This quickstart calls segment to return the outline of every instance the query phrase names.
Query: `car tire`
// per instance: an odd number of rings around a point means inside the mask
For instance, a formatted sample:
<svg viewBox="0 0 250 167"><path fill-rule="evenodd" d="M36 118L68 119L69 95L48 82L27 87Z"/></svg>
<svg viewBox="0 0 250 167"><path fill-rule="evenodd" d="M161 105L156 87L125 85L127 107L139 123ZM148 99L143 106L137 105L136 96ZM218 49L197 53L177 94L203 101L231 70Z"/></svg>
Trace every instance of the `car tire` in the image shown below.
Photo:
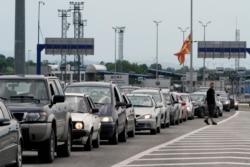
<svg viewBox="0 0 250 167"><path fill-rule="evenodd" d="M109 138L109 143L115 145L119 144L118 143L118 129L116 124L113 136L112 136L110 140Z"/></svg>
<svg viewBox="0 0 250 167"><path fill-rule="evenodd" d="M71 153L72 141L72 132L71 127L69 124L67 135L67 139L64 143L64 144L57 147L57 156L60 157L69 157Z"/></svg>
<svg viewBox="0 0 250 167"><path fill-rule="evenodd" d="M134 122L133 129L133 130L129 132L128 133L128 137L135 137L135 124Z"/></svg>
<svg viewBox="0 0 250 167"><path fill-rule="evenodd" d="M125 124L124 128L121 134L119 134L119 139L118 137L119 142L126 142L127 140L127 124Z"/></svg>
<svg viewBox="0 0 250 167"><path fill-rule="evenodd" d="M163 123L161 124L161 128L166 128L166 123L167 125L166 121L167 122L166 118L167 118L165 113L165 118Z"/></svg>
<svg viewBox="0 0 250 167"><path fill-rule="evenodd" d="M218 118L219 114L219 112L218 108L215 108L214 118Z"/></svg>
<svg viewBox="0 0 250 167"><path fill-rule="evenodd" d="M179 125L180 123L180 119L178 118L175 122L176 125Z"/></svg>
<svg viewBox="0 0 250 167"><path fill-rule="evenodd" d="M223 112L221 112L220 111L219 116L223 116Z"/></svg>
<svg viewBox="0 0 250 167"><path fill-rule="evenodd" d="M203 107L200 112L199 118L204 118L205 114L205 109Z"/></svg>
<svg viewBox="0 0 250 167"><path fill-rule="evenodd" d="M97 135L97 137L94 141L93 139L93 147L95 148L99 148L100 146L100 130Z"/></svg>
<svg viewBox="0 0 250 167"><path fill-rule="evenodd" d="M84 151L91 151L93 146L92 143L92 132L90 132L90 133L87 140L86 144L84 144Z"/></svg>
<svg viewBox="0 0 250 167"><path fill-rule="evenodd" d="M49 139L42 143L40 146L38 150L38 158L41 162L48 163L52 163L54 161L55 155L55 151L56 139L54 130L52 129Z"/></svg>
<svg viewBox="0 0 250 167"><path fill-rule="evenodd" d="M170 119L167 124L166 122L166 127L169 128L170 126Z"/></svg>
<svg viewBox="0 0 250 167"><path fill-rule="evenodd" d="M9 165L9 167L22 167L22 145L20 140L17 146L16 159L16 160L14 164Z"/></svg>
<svg viewBox="0 0 250 167"><path fill-rule="evenodd" d="M157 133L160 133L161 132L161 128L159 127L157 127Z"/></svg>
<svg viewBox="0 0 250 167"><path fill-rule="evenodd" d="M155 135L157 134L157 128L153 129L151 129L150 132L150 134Z"/></svg>
<svg viewBox="0 0 250 167"><path fill-rule="evenodd" d="M238 110L238 107L235 107L235 110Z"/></svg>

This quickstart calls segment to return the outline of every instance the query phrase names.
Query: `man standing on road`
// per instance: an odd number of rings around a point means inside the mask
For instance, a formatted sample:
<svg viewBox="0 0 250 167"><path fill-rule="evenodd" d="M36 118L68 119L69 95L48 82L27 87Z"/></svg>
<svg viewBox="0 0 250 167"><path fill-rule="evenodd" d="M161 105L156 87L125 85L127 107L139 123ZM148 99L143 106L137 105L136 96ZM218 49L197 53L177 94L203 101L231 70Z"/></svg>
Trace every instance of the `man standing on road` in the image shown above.
<svg viewBox="0 0 250 167"><path fill-rule="evenodd" d="M217 123L213 121L213 117L216 103L215 100L214 82L212 82L210 83L210 87L207 91L206 102L207 102L208 110L208 118L207 116L204 121L208 126L209 124L208 119L210 119L213 125L217 125Z"/></svg>

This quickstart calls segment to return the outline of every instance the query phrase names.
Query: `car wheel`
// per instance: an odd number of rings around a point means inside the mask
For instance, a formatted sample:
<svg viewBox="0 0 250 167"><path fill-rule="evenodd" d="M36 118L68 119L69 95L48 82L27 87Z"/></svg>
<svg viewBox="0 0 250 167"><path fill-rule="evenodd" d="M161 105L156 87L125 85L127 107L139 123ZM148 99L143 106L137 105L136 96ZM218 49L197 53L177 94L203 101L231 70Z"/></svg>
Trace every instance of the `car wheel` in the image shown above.
<svg viewBox="0 0 250 167"><path fill-rule="evenodd" d="M117 145L118 143L118 130L117 125L116 125L113 136L112 137L109 141L110 144Z"/></svg>
<svg viewBox="0 0 250 167"><path fill-rule="evenodd" d="M55 140L55 134L53 128L50 135L50 138L40 145L39 149L38 150L38 157L40 161L47 163L52 163L55 157L54 157L56 141Z"/></svg>
<svg viewBox="0 0 250 167"><path fill-rule="evenodd" d="M167 124L166 122L166 127L169 128L170 126L170 119Z"/></svg>
<svg viewBox="0 0 250 167"><path fill-rule="evenodd" d="M223 116L223 112L221 112L220 111L219 116Z"/></svg>
<svg viewBox="0 0 250 167"><path fill-rule="evenodd" d="M175 122L176 125L179 125L180 121L179 117Z"/></svg>
<svg viewBox="0 0 250 167"><path fill-rule="evenodd" d="M127 125L126 123L122 132L119 136L119 138L118 138L120 142L126 142L127 140Z"/></svg>
<svg viewBox="0 0 250 167"><path fill-rule="evenodd" d="M92 149L92 132L91 132L88 137L86 144L84 146L84 150L87 151L91 151Z"/></svg>
<svg viewBox="0 0 250 167"><path fill-rule="evenodd" d="M157 133L160 133L161 130L160 129L162 128L158 127L157 128Z"/></svg>
<svg viewBox="0 0 250 167"><path fill-rule="evenodd" d="M129 132L128 133L128 137L135 137L135 124L134 122L133 129L133 130Z"/></svg>
<svg viewBox="0 0 250 167"><path fill-rule="evenodd" d="M234 108L236 109L234 110L238 110L238 106Z"/></svg>
<svg viewBox="0 0 250 167"><path fill-rule="evenodd" d="M200 116L198 117L203 118L204 118L205 114L205 109L203 107L200 112Z"/></svg>
<svg viewBox="0 0 250 167"><path fill-rule="evenodd" d="M153 129L151 129L150 132L150 134L155 135L157 134L157 128Z"/></svg>
<svg viewBox="0 0 250 167"><path fill-rule="evenodd" d="M218 118L218 112L219 114L218 108L215 108L214 113L214 118Z"/></svg>
<svg viewBox="0 0 250 167"><path fill-rule="evenodd" d="M95 148L99 148L100 144L100 130L97 135L97 137L93 142L93 147Z"/></svg>
<svg viewBox="0 0 250 167"><path fill-rule="evenodd" d="M13 164L9 165L9 167L22 167L22 147L21 142L20 140L17 146L16 158L16 162Z"/></svg>
<svg viewBox="0 0 250 167"><path fill-rule="evenodd" d="M63 145L58 146L57 151L57 156L60 157L69 157L71 152L72 142L72 134L71 136L72 132L71 127L69 124L68 130L67 139Z"/></svg>
<svg viewBox="0 0 250 167"><path fill-rule="evenodd" d="M167 122L166 124L167 120L166 121L167 118L165 113L165 116L163 124L161 124L161 128L166 128L167 124L166 126Z"/></svg>

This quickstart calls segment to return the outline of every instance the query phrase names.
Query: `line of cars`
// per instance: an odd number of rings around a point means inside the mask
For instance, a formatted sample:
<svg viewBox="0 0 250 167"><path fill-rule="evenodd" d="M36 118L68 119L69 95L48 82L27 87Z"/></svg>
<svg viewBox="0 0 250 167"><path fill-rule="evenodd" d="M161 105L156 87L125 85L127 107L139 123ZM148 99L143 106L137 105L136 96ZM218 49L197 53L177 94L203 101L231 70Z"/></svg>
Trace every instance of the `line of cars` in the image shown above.
<svg viewBox="0 0 250 167"><path fill-rule="evenodd" d="M37 151L39 161L51 164L56 156L69 158L72 146L82 146L85 151L89 151L100 146L100 141L105 140L112 144L116 145L120 142L126 142L128 137L134 137L136 131L149 130L150 134L155 135L160 132L162 128L180 124L184 121L190 120L197 116L195 105L198 99L192 98L191 94L172 92L163 89L153 88L143 88L137 87L128 92L128 88L124 93L116 84L101 82L81 82L69 84L63 90L60 84L58 78L51 76L0 76L0 96L2 100L0 102L0 150L0 167L10 163L14 166L22 166L22 150L28 150ZM13 141L6 139L7 134L3 133L12 128L16 130L11 131ZM5 147L2 143L6 143Z"/></svg>

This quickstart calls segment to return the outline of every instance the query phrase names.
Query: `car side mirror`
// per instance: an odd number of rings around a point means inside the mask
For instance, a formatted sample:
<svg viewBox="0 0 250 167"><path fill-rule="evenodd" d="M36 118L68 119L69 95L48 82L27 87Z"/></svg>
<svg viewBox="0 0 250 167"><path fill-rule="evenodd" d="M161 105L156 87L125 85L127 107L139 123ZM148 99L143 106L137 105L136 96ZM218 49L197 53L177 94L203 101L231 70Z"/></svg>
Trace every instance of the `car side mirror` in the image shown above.
<svg viewBox="0 0 250 167"><path fill-rule="evenodd" d="M130 103L128 104L126 104L126 108L128 108L132 107L132 104Z"/></svg>
<svg viewBox="0 0 250 167"><path fill-rule="evenodd" d="M53 95L52 100L52 104L60 103L65 101L65 96L61 95Z"/></svg>
<svg viewBox="0 0 250 167"><path fill-rule="evenodd" d="M162 104L158 103L157 105L156 103L156 108L162 108L164 106Z"/></svg>
<svg viewBox="0 0 250 167"><path fill-rule="evenodd" d="M97 108L93 108L92 111L93 114L98 113L99 113L99 109Z"/></svg>
<svg viewBox="0 0 250 167"><path fill-rule="evenodd" d="M10 119L2 118L4 119L0 119L0 126L3 126L10 125Z"/></svg>
<svg viewBox="0 0 250 167"><path fill-rule="evenodd" d="M126 103L122 102L117 102L115 106L116 107L121 107L126 106Z"/></svg>

